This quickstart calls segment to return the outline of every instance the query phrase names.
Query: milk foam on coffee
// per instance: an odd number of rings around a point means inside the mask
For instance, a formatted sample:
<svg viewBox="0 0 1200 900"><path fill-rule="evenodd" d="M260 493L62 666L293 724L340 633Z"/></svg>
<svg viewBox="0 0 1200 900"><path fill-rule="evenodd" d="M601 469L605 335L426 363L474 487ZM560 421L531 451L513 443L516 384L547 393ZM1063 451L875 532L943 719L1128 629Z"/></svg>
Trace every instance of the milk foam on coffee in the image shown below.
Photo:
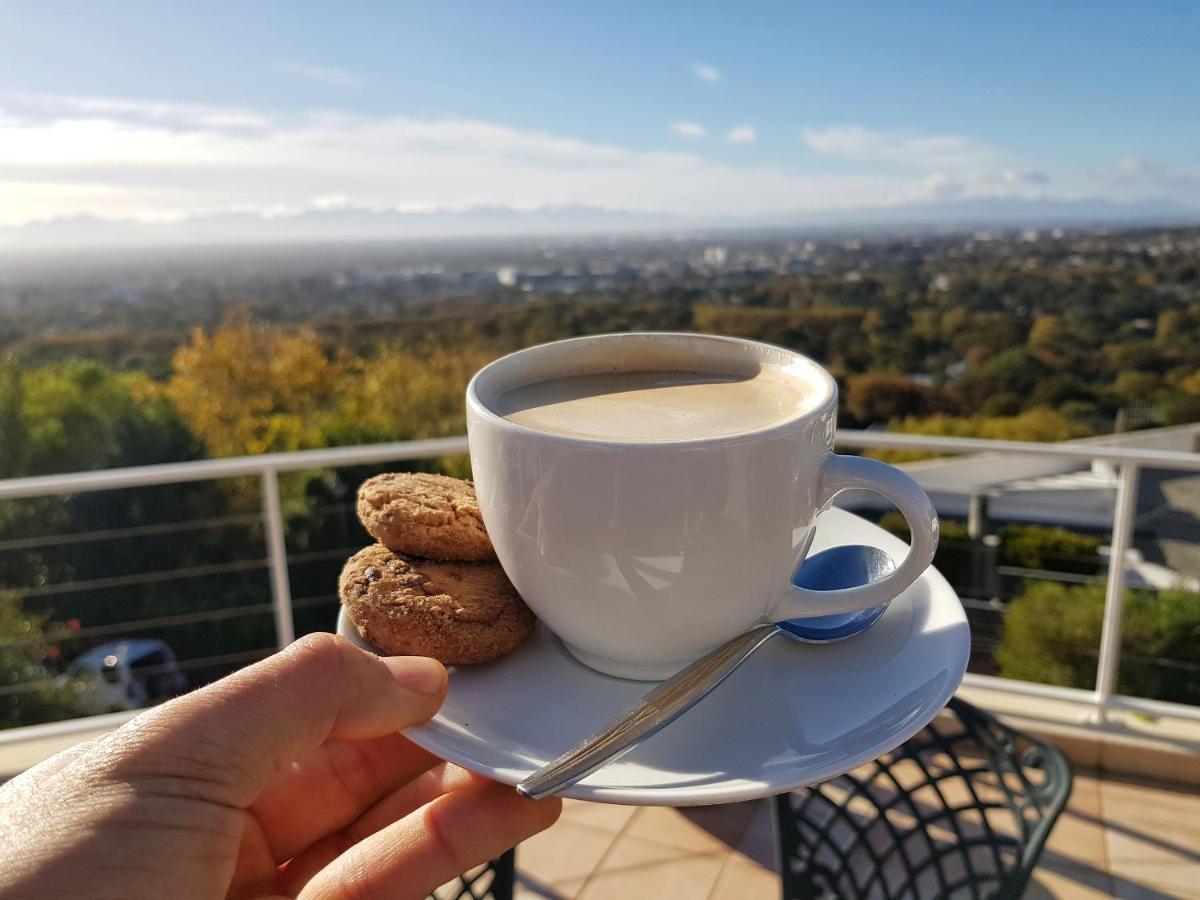
<svg viewBox="0 0 1200 900"><path fill-rule="evenodd" d="M545 432L596 439L638 442L675 441L733 435L758 431L786 421L804 411L806 395L800 383L780 369L764 365L757 373L736 375L711 372L654 370L608 372L570 375L514 387L500 396L495 411L510 421Z"/></svg>

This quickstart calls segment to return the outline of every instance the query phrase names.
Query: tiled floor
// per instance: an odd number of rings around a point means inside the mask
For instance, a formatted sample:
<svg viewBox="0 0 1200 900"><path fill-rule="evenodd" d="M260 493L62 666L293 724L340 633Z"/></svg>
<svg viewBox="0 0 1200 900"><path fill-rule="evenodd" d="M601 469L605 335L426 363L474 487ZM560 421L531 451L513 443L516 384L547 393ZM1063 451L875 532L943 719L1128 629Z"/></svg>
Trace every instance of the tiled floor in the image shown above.
<svg viewBox="0 0 1200 900"><path fill-rule="evenodd" d="M779 897L779 881L774 872L774 840L771 810L766 802L680 810L620 807L567 801L562 819L551 830L523 844L518 851L518 898L583 898L587 900L634 900L653 897L662 900L765 900ZM1149 784L1103 779L1078 773L1071 802L1054 829L1027 898L1200 898L1200 793Z"/></svg>

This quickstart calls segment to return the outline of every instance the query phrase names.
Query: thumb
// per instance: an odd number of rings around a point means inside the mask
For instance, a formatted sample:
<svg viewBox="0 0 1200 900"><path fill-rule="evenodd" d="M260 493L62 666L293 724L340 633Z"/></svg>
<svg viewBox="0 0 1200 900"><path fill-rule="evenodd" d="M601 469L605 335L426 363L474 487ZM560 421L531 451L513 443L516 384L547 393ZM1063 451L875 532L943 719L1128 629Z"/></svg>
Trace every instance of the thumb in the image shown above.
<svg viewBox="0 0 1200 900"><path fill-rule="evenodd" d="M319 747L328 739L361 740L379 737L428 720L441 707L448 679L442 663L422 657L378 658L342 638L323 633L307 635L276 655L134 719L113 735L120 749L113 755L112 765L120 775L190 781L197 796L234 807L247 807L266 783L298 757Z"/></svg>

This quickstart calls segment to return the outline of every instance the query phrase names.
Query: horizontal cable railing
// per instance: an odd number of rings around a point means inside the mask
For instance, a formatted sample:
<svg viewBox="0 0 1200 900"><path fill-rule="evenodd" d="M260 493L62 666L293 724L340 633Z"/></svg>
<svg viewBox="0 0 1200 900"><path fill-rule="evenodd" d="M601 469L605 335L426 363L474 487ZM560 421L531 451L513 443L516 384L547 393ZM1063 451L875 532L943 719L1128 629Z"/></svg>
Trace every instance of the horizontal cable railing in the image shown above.
<svg viewBox="0 0 1200 900"><path fill-rule="evenodd" d="M293 612L336 603L335 593L316 593L293 600L288 566L333 561L353 553L355 545L287 552L278 473L421 460L467 453L465 436L336 448L0 480L0 500L15 500L248 477L260 480L262 513L247 513L11 539L0 541L0 551L47 551L67 545L89 546L101 541L125 541L225 528L250 528L263 543L261 552L253 557L100 577L42 583L3 589L24 598L48 598L66 595L87 596L88 591L139 588L162 583L255 572L267 575L271 601L56 630L40 635L51 641L123 636L163 629L271 616L276 638L275 647L178 661L179 671L232 665L261 657L294 639ZM1102 636L1098 647L1078 655L1096 659L1096 686L1092 689L1058 687L986 675L968 675L968 683L1022 694L1087 702L1101 718L1110 707L1200 719L1200 708L1116 694L1122 615L1125 599L1125 556L1132 540L1138 472L1144 468L1200 472L1200 454L1108 446L1087 441L1053 444L842 430L835 436L839 449L904 451L953 455L983 453L1049 458L1081 463L1100 461L1112 464L1117 473L1110 557L1105 570L1095 575L1046 571L1022 566L996 564L997 576L1107 586ZM349 515L353 501L313 506L308 515ZM997 609L996 602L979 597L963 597L964 605L981 613ZM0 695L20 693L24 688L20 683L0 686ZM1192 670L1195 664L1183 660L1170 668ZM994 648L995 636L981 636L981 643ZM0 641L0 647L22 644L19 638ZM72 726L72 721L54 724L68 731Z"/></svg>

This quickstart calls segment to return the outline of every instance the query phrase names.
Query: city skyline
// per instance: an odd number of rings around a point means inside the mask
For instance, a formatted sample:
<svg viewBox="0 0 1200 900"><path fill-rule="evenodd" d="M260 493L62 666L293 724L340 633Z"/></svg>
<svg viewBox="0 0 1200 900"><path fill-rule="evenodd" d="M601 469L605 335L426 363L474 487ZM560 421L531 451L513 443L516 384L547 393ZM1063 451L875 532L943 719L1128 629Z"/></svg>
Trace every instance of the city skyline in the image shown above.
<svg viewBox="0 0 1200 900"><path fill-rule="evenodd" d="M157 224L232 216L265 222L320 218L451 216L450 231L481 207L525 213L566 207L637 224L784 224L792 220L893 216L934 222L972 209L975 218L1066 215L1187 218L1200 210L1200 135L1192 102L1200 71L1194 48L1200 18L1190 5L1162 4L1133 13L1115 4L1051 4L992 11L928 4L914 10L861 5L849 11L759 5L740 11L688 6L602 9L573 4L511 12L468 3L416 8L367 4L351 17L327 4L180 7L133 3L103 10L61 2L32 6L0 2L0 125L0 225L9 236L32 223L87 217Z"/></svg>

